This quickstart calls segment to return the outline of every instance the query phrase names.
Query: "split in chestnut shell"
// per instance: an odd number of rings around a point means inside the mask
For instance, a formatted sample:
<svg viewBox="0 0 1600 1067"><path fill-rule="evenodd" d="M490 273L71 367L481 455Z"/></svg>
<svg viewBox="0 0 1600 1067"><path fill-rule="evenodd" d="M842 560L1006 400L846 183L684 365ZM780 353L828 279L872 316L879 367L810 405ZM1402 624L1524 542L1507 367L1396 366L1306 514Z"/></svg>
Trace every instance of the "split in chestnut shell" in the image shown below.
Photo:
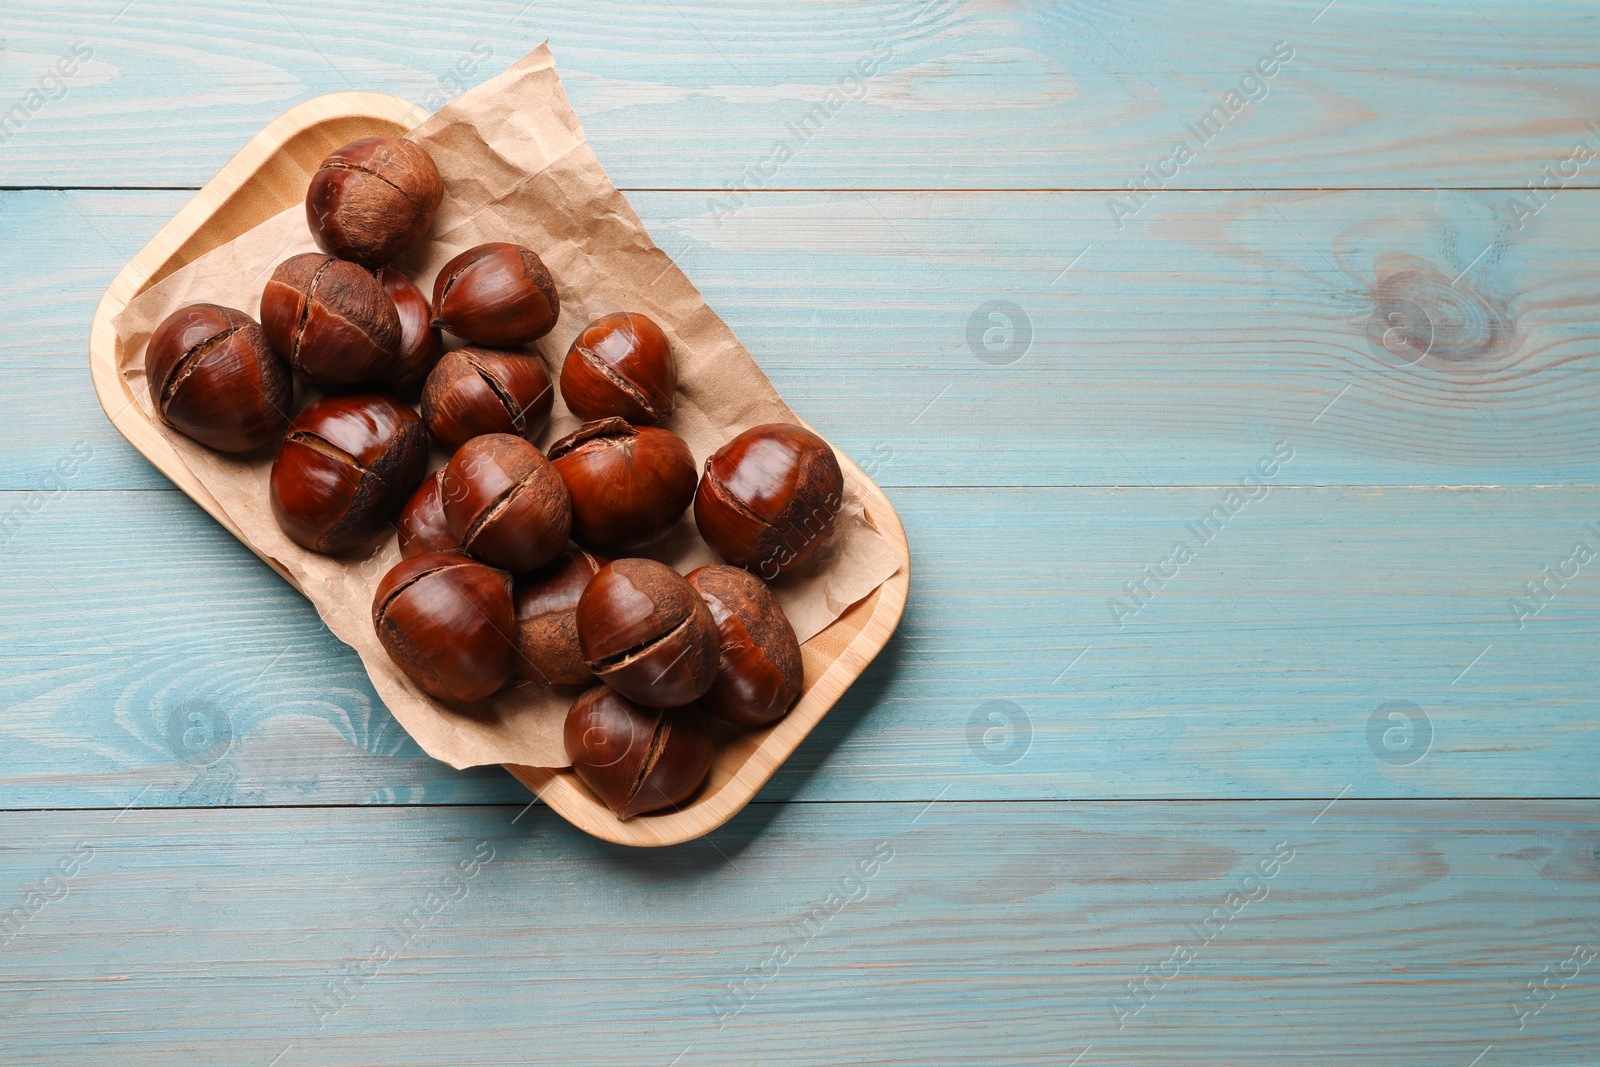
<svg viewBox="0 0 1600 1067"><path fill-rule="evenodd" d="M311 404L291 422L276 455L269 477L269 494L272 511L281 529L300 546L322 553L338 553L353 549L386 532L425 474L428 449L426 430L412 409L388 397L374 394L335 395Z"/></svg>
<svg viewBox="0 0 1600 1067"><path fill-rule="evenodd" d="M352 141L325 158L311 180L306 197L307 223L319 247L329 254L374 270L388 263L416 244L430 230L443 196L443 184L435 162L425 149L406 138L375 136Z"/></svg>
<svg viewBox="0 0 1600 1067"><path fill-rule="evenodd" d="M668 337L652 319L637 312L620 312L599 318L584 328L572 342L561 370L560 385L564 401L573 413L586 421L618 416L636 425L658 423L674 412L678 371Z"/></svg>
<svg viewBox="0 0 1600 1067"><path fill-rule="evenodd" d="M554 399L550 378L541 357L469 345L444 355L429 375L421 395L421 413L435 439L445 448L453 451L473 438L492 433L514 434L534 443L548 423Z"/></svg>
<svg viewBox="0 0 1600 1067"><path fill-rule="evenodd" d="M720 653L717 628L707 605L683 577L665 565L650 559L630 558L615 561L600 570L589 582L578 601L575 618L580 648L585 662L601 681L637 703L655 707L677 707L700 699L716 680Z"/></svg>
<svg viewBox="0 0 1600 1067"><path fill-rule="evenodd" d="M266 284L261 300L261 324L273 349L310 380L325 385L350 385L369 381L388 374L396 361L403 334L399 312L394 301L374 275L356 264L317 253L303 253L281 263Z"/></svg>
<svg viewBox="0 0 1600 1067"><path fill-rule="evenodd" d="M803 565L831 535L843 503L844 478L838 460L826 440L795 424L762 424L744 431L709 457L694 500L695 521L703 538L726 562L744 568L767 580Z"/></svg>
<svg viewBox="0 0 1600 1067"><path fill-rule="evenodd" d="M146 348L145 366L151 400L163 420L195 441L222 452L244 455L277 441L288 421L293 395L292 374L282 359L272 350L260 325L242 311L205 303L186 306L172 313L158 326Z"/></svg>
<svg viewBox="0 0 1600 1067"><path fill-rule="evenodd" d="M392 661L425 692L444 701L469 703L486 699L504 686L512 676L515 654L510 574L454 553L434 552L399 561L380 581L371 609L375 632Z"/></svg>
<svg viewBox="0 0 1600 1067"><path fill-rule="evenodd" d="M570 491L573 517L572 537L581 545L616 556L660 540L679 520L695 496L696 468L688 445L670 431L656 427L631 425L615 417L587 423L551 446L548 456Z"/></svg>
<svg viewBox="0 0 1600 1067"><path fill-rule="evenodd" d="M434 325L476 344L505 349L528 343L548 334L559 317L560 303L553 279L539 256L529 249L502 241L471 247L448 262L436 277L433 294Z"/></svg>
<svg viewBox="0 0 1600 1067"><path fill-rule="evenodd" d="M563 726L563 742L574 772L596 797L623 820L652 812L679 807L695 793L709 776L715 748L698 710L693 705L667 710L645 707L602 685L583 693L572 705Z"/></svg>
<svg viewBox="0 0 1600 1067"><path fill-rule="evenodd" d="M518 573L530 572L554 560L566 546L571 527L570 499L565 484L542 453L523 438L507 434L489 434L471 439L457 450L446 467L442 486L443 506L450 531L467 553L491 565Z"/></svg>

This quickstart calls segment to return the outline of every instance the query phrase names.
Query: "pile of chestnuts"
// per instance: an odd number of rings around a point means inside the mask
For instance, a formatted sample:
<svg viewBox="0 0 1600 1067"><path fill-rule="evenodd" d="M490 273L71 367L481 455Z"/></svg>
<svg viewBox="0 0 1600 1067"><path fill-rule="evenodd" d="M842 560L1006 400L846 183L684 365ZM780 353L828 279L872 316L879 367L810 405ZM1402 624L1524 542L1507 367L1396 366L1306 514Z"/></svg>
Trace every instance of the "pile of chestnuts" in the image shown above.
<svg viewBox="0 0 1600 1067"><path fill-rule="evenodd" d="M320 252L292 256L276 267L262 294L258 317L209 303L185 306L160 323L145 352L152 402L165 423L208 448L246 457L275 449L269 480L270 507L283 533L306 550L338 556L372 549L394 534L402 559L379 581L371 611L377 637L399 670L426 694L457 707L485 700L511 684L573 688L563 739L576 776L621 819L683 806L708 777L718 730L767 727L786 715L804 688L800 644L767 581L804 564L834 528L843 498L843 474L830 445L802 426L756 425L727 442L698 470L688 445L670 429L678 392L678 364L666 332L643 313L611 313L588 324L573 338L555 383L534 343L554 330L562 307L556 282L536 251L506 241L479 245L451 258L433 281L431 299L391 263L427 236L445 192L438 168L423 147L404 138L370 137L343 147L324 160L306 194L307 223ZM724 561L683 574L637 553L665 536L691 507L701 537ZM540 450L558 389L581 426ZM449 458L430 473L434 446Z"/></svg>

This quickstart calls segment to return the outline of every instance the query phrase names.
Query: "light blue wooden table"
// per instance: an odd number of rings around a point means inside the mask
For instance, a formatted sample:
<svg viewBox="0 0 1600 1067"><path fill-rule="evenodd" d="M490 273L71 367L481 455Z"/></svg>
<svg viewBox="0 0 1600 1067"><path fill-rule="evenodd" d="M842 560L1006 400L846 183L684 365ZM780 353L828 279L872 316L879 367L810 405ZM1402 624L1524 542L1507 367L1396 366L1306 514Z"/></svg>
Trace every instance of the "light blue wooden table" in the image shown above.
<svg viewBox="0 0 1600 1067"><path fill-rule="evenodd" d="M1600 1063L1600 367L1600 9L1582 2L1313 0L1204 7L1165 0L712 2L9 0L0 25L0 908L0 1062L59 1065L595 1064L1572 1065ZM343 88L380 89L435 107L547 38L601 163L797 410L872 472L904 516L918 567L900 634L753 806L702 842L652 853L607 847L573 830L497 768L457 774L423 756L304 601L150 468L109 426L89 385L85 339L96 300L120 266L261 126L298 101Z"/></svg>

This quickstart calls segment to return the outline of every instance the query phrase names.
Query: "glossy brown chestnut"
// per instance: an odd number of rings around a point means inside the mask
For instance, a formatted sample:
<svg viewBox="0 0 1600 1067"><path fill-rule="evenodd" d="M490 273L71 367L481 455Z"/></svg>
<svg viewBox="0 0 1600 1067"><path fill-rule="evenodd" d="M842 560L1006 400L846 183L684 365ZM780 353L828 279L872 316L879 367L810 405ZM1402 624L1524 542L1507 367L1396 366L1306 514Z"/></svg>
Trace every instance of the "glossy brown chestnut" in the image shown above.
<svg viewBox="0 0 1600 1067"><path fill-rule="evenodd" d="M610 561L579 550L564 554L541 571L518 580L514 590L520 657L518 672L525 678L553 685L573 685L591 683L596 679L583 659L577 640L575 613L577 602L591 578Z"/></svg>
<svg viewBox="0 0 1600 1067"><path fill-rule="evenodd" d="M490 243L471 248L449 261L436 278L433 293L434 324L474 343L494 347L514 347L544 336L556 323L559 313L559 300L552 277L537 254L528 249L510 243Z"/></svg>
<svg viewBox="0 0 1600 1067"><path fill-rule="evenodd" d="M383 395L367 394L329 397L311 404L290 423L269 475L272 512L285 533L300 545L318 552L337 553L356 547L385 531L426 473L428 445L425 427L411 409Z"/></svg>
<svg viewBox="0 0 1600 1067"><path fill-rule="evenodd" d="M432 434L444 448L454 451L473 437L491 433L509 433L534 442L547 424L554 400L551 379L540 357L469 346L448 353L432 371L422 392L421 413Z"/></svg>
<svg viewBox="0 0 1600 1067"><path fill-rule="evenodd" d="M446 551L459 551L459 543L449 529L443 506L443 493L444 467L425 478L402 509L398 525L398 545L402 558L409 558L429 552Z"/></svg>
<svg viewBox="0 0 1600 1067"><path fill-rule="evenodd" d="M769 579L803 564L830 535L843 501L843 474L829 443L805 428L791 424L763 424L744 431L709 458L695 497L695 519L702 537L724 560Z"/></svg>
<svg viewBox="0 0 1600 1067"><path fill-rule="evenodd" d="M602 568L591 580L579 599L575 617L580 648L585 662L601 681L637 702L653 707L677 707L699 699L716 680L719 661L718 631L708 607L687 581L666 565L647 559L619 559Z"/></svg>
<svg viewBox="0 0 1600 1067"><path fill-rule="evenodd" d="M420 240L431 226L443 195L442 181L434 160L423 148L405 138L366 137L342 147L327 157L313 176L306 197L307 222L319 247L329 254L373 269L389 262Z"/></svg>
<svg viewBox="0 0 1600 1067"><path fill-rule="evenodd" d="M394 663L424 691L440 699L457 702L484 700L504 686L513 674L515 624L509 574L453 553L435 552L400 561L380 581L373 604L373 622L378 638Z"/></svg>
<svg viewBox="0 0 1600 1067"><path fill-rule="evenodd" d="M408 277L391 267L384 267L378 274L379 281L395 306L401 326L400 340L395 358L388 369L378 380L379 384L403 396L414 398L439 360L443 350L439 331L431 326L431 309L425 295Z"/></svg>
<svg viewBox="0 0 1600 1067"><path fill-rule="evenodd" d="M601 685L584 693L573 704L564 723L563 738L568 757L578 778L621 819L682 805L708 777L714 753L713 743L697 709L691 706L668 711L642 706Z"/></svg>
<svg viewBox="0 0 1600 1067"><path fill-rule="evenodd" d="M306 253L292 257L279 265L265 286L261 301L262 326L273 349L315 383L345 385L367 381L387 373L396 358L402 335L399 313L393 301L373 275L355 264L317 253Z"/></svg>
<svg viewBox="0 0 1600 1067"><path fill-rule="evenodd" d="M674 525L694 497L696 478L694 459L682 439L664 429L632 426L619 417L589 422L551 446L548 455L567 486L572 499L573 539L586 547L613 553L634 549L658 540Z"/></svg>
<svg viewBox="0 0 1600 1067"><path fill-rule="evenodd" d="M541 568L561 553L570 535L571 511L566 487L547 459L529 441L507 434L491 434L473 438L457 450L447 466L442 486L444 510L451 533L468 553L491 565L521 573Z"/></svg>
<svg viewBox="0 0 1600 1067"><path fill-rule="evenodd" d="M678 370L667 336L653 320L639 313L624 312L604 316L589 324L573 341L561 371L560 385L563 399L574 414L587 421L616 416L636 424L656 423L670 416L674 409Z"/></svg>
<svg viewBox="0 0 1600 1067"><path fill-rule="evenodd" d="M740 726L761 727L781 719L802 692L803 678L801 651L795 632L770 588L748 571L727 565L711 564L690 573L686 579L707 604L718 627L721 652L717 679L701 700L702 707L716 717Z"/></svg>
<svg viewBox="0 0 1600 1067"><path fill-rule="evenodd" d="M201 444L227 453L248 453L275 441L286 425L292 398L292 377L286 364L272 351L259 324L240 311L211 304L193 304L175 311L158 326L146 349L145 366L151 398L164 421Z"/></svg>

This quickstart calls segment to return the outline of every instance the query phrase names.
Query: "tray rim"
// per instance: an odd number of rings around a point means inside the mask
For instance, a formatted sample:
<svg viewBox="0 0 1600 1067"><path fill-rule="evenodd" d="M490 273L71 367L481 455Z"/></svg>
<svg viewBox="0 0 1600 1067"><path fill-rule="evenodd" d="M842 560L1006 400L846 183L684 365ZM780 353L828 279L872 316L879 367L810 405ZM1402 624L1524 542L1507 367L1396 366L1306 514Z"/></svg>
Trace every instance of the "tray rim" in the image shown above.
<svg viewBox="0 0 1600 1067"><path fill-rule="evenodd" d="M507 770L566 820L591 835L622 845L658 846L688 842L717 828L746 806L889 641L901 617L910 587L910 554L901 520L885 494L859 466L835 448L846 477L863 497L868 519L896 552L901 565L893 575L821 633L864 611L862 627L805 691L788 715L766 731L729 779L680 810L622 821L592 797L570 770L505 764ZM300 587L280 562L249 541L149 419L116 370L118 342L111 320L134 298L159 280L156 276L296 136L329 120L368 120L404 133L431 115L414 103L381 92L347 91L320 96L294 106L264 127L198 191L119 272L99 301L90 332L89 363L97 398L115 429L173 483L299 591Z"/></svg>

